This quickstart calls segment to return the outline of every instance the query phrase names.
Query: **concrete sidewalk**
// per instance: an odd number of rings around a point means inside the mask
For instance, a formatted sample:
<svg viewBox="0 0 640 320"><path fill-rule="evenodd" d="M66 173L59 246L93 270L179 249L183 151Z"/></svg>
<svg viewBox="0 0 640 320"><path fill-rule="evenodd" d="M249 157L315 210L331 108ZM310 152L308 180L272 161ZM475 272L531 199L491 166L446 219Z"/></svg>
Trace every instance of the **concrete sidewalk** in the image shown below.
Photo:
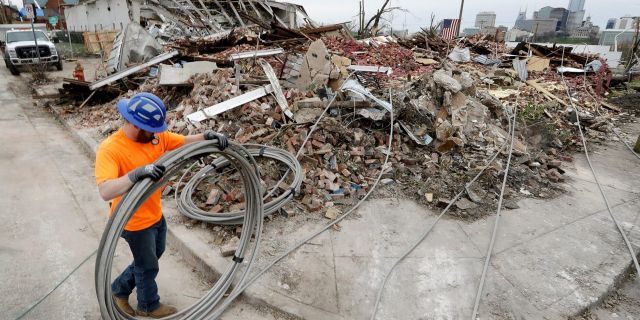
<svg viewBox="0 0 640 320"><path fill-rule="evenodd" d="M605 207L583 155L576 155L575 162L562 165L568 170L567 194L553 200L525 199L519 202L520 209L504 211L480 309L481 319L561 319L578 314L604 297L630 266L631 258ZM340 231L328 231L306 244L277 265L244 293L249 302L266 304L306 319L368 319L383 276L393 262L438 215L410 201L398 199L370 200L348 220L342 223ZM397 269L387 285L377 319L457 319L470 317L494 218L490 217L471 223L444 218L431 234ZM618 141L605 146L590 146L592 160L616 216L628 232L636 251L640 251L640 213L637 209L640 198L640 162ZM214 273L224 269L229 263L211 243L211 232L202 228L189 228L177 223L170 228L172 243L193 266L206 272ZM257 265L258 270L286 248L324 224L327 220L308 218L304 221L276 216L266 223L262 253ZM172 200L166 200L164 213L170 218L180 214L172 207ZM80 133L90 149L97 143L91 141L91 129ZM636 124L627 129L634 132L640 130L640 125ZM282 230L296 230L290 234Z"/></svg>

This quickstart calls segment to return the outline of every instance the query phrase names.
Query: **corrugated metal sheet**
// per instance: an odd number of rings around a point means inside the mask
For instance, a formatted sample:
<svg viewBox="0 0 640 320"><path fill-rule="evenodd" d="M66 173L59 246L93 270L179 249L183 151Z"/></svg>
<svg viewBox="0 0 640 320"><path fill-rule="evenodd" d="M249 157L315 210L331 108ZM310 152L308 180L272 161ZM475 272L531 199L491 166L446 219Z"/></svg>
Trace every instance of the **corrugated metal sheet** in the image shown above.
<svg viewBox="0 0 640 320"><path fill-rule="evenodd" d="M528 77L527 65L527 61L526 59L520 60L516 58L516 59L513 60L513 66L515 70L518 74L519 79L522 81L526 81Z"/></svg>
<svg viewBox="0 0 640 320"><path fill-rule="evenodd" d="M480 63L484 65L490 65L502 63L500 59L494 59L490 58L485 55L480 55L473 58L473 61Z"/></svg>

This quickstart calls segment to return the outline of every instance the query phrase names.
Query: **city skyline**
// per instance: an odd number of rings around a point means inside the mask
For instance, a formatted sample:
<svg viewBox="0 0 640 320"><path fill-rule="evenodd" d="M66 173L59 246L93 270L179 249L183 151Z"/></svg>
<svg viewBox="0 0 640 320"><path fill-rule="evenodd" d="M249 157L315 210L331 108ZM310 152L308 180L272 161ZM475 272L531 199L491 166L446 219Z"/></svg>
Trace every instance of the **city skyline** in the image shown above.
<svg viewBox="0 0 640 320"><path fill-rule="evenodd" d="M514 26L519 10L527 10L527 18L531 18L534 11L546 6L568 8L570 7L570 2L578 3L583 2L585 13L584 19L590 16L593 23L603 29L610 18L617 18L627 15L640 16L640 3L636 0L609 0L605 2L596 0L525 0L515 1L487 0L466 0L462 19L461 28L474 28L476 14L485 11L492 11L496 13L495 26L503 25L509 28ZM405 0L391 0L390 6L404 8L406 12L396 11L392 14L394 30L407 29L412 32L418 31L420 27L428 26L432 12L435 16L437 22L447 18L458 18L460 0L447 2L428 3ZM311 18L320 23L325 24L356 21L358 12L359 0L325 0L321 1L307 0L286 0L284 1L303 5ZM367 19L371 17L385 0L366 0ZM8 0L21 8L22 0Z"/></svg>
<svg viewBox="0 0 640 320"><path fill-rule="evenodd" d="M527 9L527 17L531 18L534 11L546 6L568 8L571 0L526 0L522 1L476 0L466 0L462 21L461 28L474 28L476 14L483 11L492 11L496 13L496 26L503 25L511 28L514 24L520 9ZM409 12L396 11L393 15L393 29L408 29L413 32L429 24L430 16L433 11L436 17L436 21L449 18L457 18L460 10L460 1L427 3L404 0L392 0L390 6L401 7ZM354 21L357 17L359 0L325 0L321 1L305 0L289 0L289 2L303 5L312 19L324 24ZM596 0L586 0L584 6L586 13L584 17L590 16L594 24L604 28L608 19L620 17L629 14L640 16L640 2L633 0L609 0L605 2ZM380 0L365 0L367 17L371 17L384 1Z"/></svg>

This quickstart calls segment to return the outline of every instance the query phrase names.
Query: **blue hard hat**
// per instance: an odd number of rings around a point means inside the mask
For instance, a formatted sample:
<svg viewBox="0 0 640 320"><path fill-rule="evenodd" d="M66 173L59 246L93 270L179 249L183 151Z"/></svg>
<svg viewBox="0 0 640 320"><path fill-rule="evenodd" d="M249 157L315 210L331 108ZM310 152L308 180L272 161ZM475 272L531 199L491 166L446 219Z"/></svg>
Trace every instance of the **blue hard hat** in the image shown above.
<svg viewBox="0 0 640 320"><path fill-rule="evenodd" d="M120 99L117 104L118 110L123 117L129 122L139 128L147 132L158 133L167 130L167 125L165 120L166 116L166 108L161 99L154 94L143 92L135 95L129 99Z"/></svg>

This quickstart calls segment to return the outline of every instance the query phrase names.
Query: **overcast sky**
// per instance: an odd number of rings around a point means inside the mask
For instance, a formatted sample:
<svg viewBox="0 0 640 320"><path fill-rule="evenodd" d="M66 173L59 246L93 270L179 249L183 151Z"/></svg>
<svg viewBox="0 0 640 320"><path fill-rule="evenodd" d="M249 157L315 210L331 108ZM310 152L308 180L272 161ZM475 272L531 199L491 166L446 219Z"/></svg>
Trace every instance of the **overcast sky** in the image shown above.
<svg viewBox="0 0 640 320"><path fill-rule="evenodd" d="M497 14L496 25L504 25L510 28L513 26L519 10L527 8L528 18L532 15L533 11L545 6L560 7L568 7L569 0L466 0L463 15L462 27L472 27L477 13L481 11L493 11ZM393 28L404 29L405 24L410 31L415 31L429 23L431 13L435 14L437 20L448 18L458 18L461 0L391 0L391 4L395 7L402 7L409 12L395 12L393 16ZM344 22L353 20L358 14L359 0L287 0L303 5L311 18L319 22L326 23ZM586 16L591 15L593 22L603 28L609 18L618 17L629 15L640 16L640 0L586 0L585 6ZM367 17L371 16L384 1L380 0L365 0Z"/></svg>
<svg viewBox="0 0 640 320"><path fill-rule="evenodd" d="M428 25L431 13L435 14L437 21L446 18L458 18L460 0L391 0L391 6L405 8L406 12L397 11L392 15L393 27L397 29L408 29L416 32L420 27ZM520 9L527 9L528 17L532 15L533 11L545 6L560 7L568 7L569 0L466 0L463 15L462 27L472 27L477 13L481 11L493 11L497 15L496 24L513 27L515 20ZM312 19L324 24L354 21L358 13L359 0L284 0L303 5ZM585 6L586 16L590 15L594 23L604 29L607 19L627 15L640 16L640 0L586 0ZM367 19L381 6L384 0L365 0ZM9 0L15 3L22 3L22 0Z"/></svg>

